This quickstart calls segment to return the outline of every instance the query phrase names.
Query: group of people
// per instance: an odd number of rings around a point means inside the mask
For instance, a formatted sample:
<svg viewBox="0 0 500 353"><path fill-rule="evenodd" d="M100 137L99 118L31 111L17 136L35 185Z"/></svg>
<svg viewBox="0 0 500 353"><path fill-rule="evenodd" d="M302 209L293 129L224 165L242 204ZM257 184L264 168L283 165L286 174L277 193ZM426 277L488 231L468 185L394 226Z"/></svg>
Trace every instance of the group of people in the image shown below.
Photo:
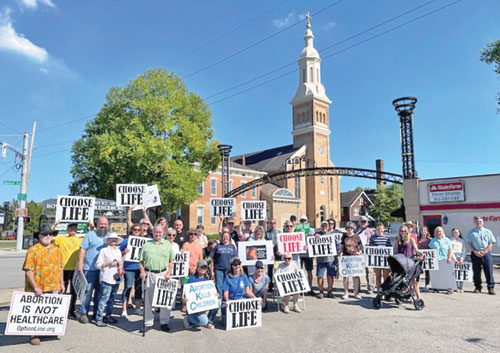
<svg viewBox="0 0 500 353"><path fill-rule="evenodd" d="M109 232L109 224L106 217L100 217L94 227L82 238L76 236L77 223L67 224L68 236L60 236L50 227L43 225L37 235L39 242L28 250L23 268L26 274L26 291L40 295L44 293L63 293L70 287L71 301L69 315L84 324L94 321L98 327L118 322L112 315L114 299L123 277L124 289L122 295L122 317L128 317L128 308L135 305L135 314L144 315L145 332L153 327L154 316L152 302L156 278L161 277L170 280L175 253L189 251L189 276L179 284L214 280L221 303L222 320L225 321L225 306L228 301L252 297L261 298L262 308L266 310L268 294L273 290L273 271L295 272L304 267L311 290L311 294L320 299L327 297L333 298L334 279L338 276L338 256L327 256L316 258L317 293L312 291L314 261L305 254L281 254L278 250L278 234L282 232L304 231L306 236L317 237L337 233L335 220L331 219L323 221L318 231L308 227L307 216L301 216L298 223L294 216L283 224L283 229L279 229L274 219L252 229L251 223L241 222L238 231L234 227L234 220L220 218L219 239L208 240L203 233L203 225L184 232L182 220L175 220L172 228L168 227L167 220L161 217L152 225L144 209L144 216L138 224L131 221L132 206L128 218L130 235L148 238L139 253L139 262L124 261L128 239ZM421 249L429 248L436 249L438 260L463 262L470 249L473 267L475 292L480 293L482 289L481 271L484 271L489 294L495 295L491 253L495 238L490 230L486 229L482 218L474 217L475 227L463 238L459 229L452 229L452 239L447 238L442 227L437 227L432 237L425 226L417 232L417 226L411 222L401 225L393 245L382 224L378 223L373 231L368 225L368 219L362 215L357 225L349 221L337 245L337 252L339 256L350 256L361 255L365 246L394 246L394 252L410 257L421 254ZM274 256L277 266L271 265L266 266L259 260L254 266L242 268L237 249L237 242L267 240L273 241ZM201 326L214 328L218 308L205 313L185 314L184 323L186 328ZM389 270L366 268L367 293L372 293L389 276ZM76 311L76 294L70 283L75 271L86 278L87 284L77 315ZM283 313L290 313L289 302L293 302L293 311L302 312L297 304L299 295L283 297ZM158 311L162 331L169 331L170 310L162 308ZM353 277L355 299L360 299L360 277ZM343 277L343 299L348 299L349 277ZM417 297L421 296L417 280L411 285ZM40 343L39 337L31 337L30 342L35 345ZM424 290L429 286L427 272ZM324 288L325 271L327 280L326 294ZM92 316L89 317L91 301L93 304ZM181 309L185 312L185 299ZM463 286L457 285L459 292Z"/></svg>

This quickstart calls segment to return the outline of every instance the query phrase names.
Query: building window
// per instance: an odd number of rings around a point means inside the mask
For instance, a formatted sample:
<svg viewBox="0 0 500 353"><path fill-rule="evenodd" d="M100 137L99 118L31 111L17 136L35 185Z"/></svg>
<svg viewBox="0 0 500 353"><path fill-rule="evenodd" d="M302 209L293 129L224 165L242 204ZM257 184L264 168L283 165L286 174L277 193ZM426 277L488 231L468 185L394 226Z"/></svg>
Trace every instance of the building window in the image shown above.
<svg viewBox="0 0 500 353"><path fill-rule="evenodd" d="M204 212L204 207L202 206L198 206L197 209L197 225L203 225L204 223L204 216L203 218Z"/></svg>
<svg viewBox="0 0 500 353"><path fill-rule="evenodd" d="M212 195L216 196L217 194L217 179L211 179L211 195Z"/></svg>
<svg viewBox="0 0 500 353"><path fill-rule="evenodd" d="M322 222L326 220L326 210L325 206L321 206L320 209L320 221Z"/></svg>
<svg viewBox="0 0 500 353"><path fill-rule="evenodd" d="M201 182L199 185L198 189L198 193L201 195L203 195L204 191L204 182Z"/></svg>
<svg viewBox="0 0 500 353"><path fill-rule="evenodd" d="M296 198L301 198L301 183L300 177L296 176L295 179L295 194Z"/></svg>
<svg viewBox="0 0 500 353"><path fill-rule="evenodd" d="M353 210L353 215L355 216L359 216L359 208L357 207L356 206Z"/></svg>
<svg viewBox="0 0 500 353"><path fill-rule="evenodd" d="M319 84L320 80L319 69L316 69L317 75L317 81Z"/></svg>
<svg viewBox="0 0 500 353"><path fill-rule="evenodd" d="M303 69L302 75L303 73L302 82L305 83L306 81L306 77L307 79L306 74L306 69Z"/></svg>
<svg viewBox="0 0 500 353"><path fill-rule="evenodd" d="M251 190L251 196L252 198L256 198L257 196L257 191L255 187L254 186Z"/></svg>
<svg viewBox="0 0 500 353"><path fill-rule="evenodd" d="M241 192L241 197L246 198L246 191L242 193ZM241 181L241 186L242 186L248 182L245 181Z"/></svg>
<svg viewBox="0 0 500 353"><path fill-rule="evenodd" d="M359 199L359 205L364 205L364 201L362 197Z"/></svg>
<svg viewBox="0 0 500 353"><path fill-rule="evenodd" d="M210 219L210 223L211 225L215 225L216 223L216 217L211 217Z"/></svg>
<svg viewBox="0 0 500 353"><path fill-rule="evenodd" d="M333 201L334 200L334 196L333 181L333 177L330 177L330 201Z"/></svg>
<svg viewBox="0 0 500 353"><path fill-rule="evenodd" d="M311 66L310 71L310 81L313 82L314 81L313 78L313 69Z"/></svg>

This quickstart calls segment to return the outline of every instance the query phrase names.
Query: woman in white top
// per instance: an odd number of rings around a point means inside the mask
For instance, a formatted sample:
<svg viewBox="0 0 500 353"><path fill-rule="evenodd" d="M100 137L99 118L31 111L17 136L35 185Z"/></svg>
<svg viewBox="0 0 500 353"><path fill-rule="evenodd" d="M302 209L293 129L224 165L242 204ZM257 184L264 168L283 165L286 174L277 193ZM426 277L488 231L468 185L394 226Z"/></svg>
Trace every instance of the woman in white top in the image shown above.
<svg viewBox="0 0 500 353"><path fill-rule="evenodd" d="M167 230L166 234L166 238L170 243L171 246L174 253L175 254L179 253L180 249L178 244L174 241L177 233L176 234L176 230L170 227Z"/></svg>
<svg viewBox="0 0 500 353"><path fill-rule="evenodd" d="M285 272L298 272L299 268L296 262L292 260L292 256L289 252L284 255L284 262L279 265L277 270L277 274ZM301 311L298 305L299 294L284 296L283 298L284 306L284 310L283 308L284 313L289 313L290 311L288 304L291 296L293 297L294 309L295 312L300 313Z"/></svg>
<svg viewBox="0 0 500 353"><path fill-rule="evenodd" d="M467 254L467 248L466 243L461 234L461 230L457 228L453 228L452 231L453 238L452 241L452 250L456 260L456 263L462 264L466 258ZM463 292L463 281L457 281L457 291Z"/></svg>

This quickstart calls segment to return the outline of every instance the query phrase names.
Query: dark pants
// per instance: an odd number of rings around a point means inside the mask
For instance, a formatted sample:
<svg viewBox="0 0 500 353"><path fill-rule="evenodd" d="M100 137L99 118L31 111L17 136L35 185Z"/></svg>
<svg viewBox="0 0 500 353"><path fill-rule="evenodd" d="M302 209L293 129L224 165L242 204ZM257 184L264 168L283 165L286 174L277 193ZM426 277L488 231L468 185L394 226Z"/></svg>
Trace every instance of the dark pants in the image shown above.
<svg viewBox="0 0 500 353"><path fill-rule="evenodd" d="M478 257L473 253L471 253L471 258L473 270L473 279L475 288L481 290L482 287L481 282L481 270L482 268L485 274L488 289L493 288L495 284L493 275L492 262L491 252L489 252L482 257Z"/></svg>
<svg viewBox="0 0 500 353"><path fill-rule="evenodd" d="M74 272L74 270L64 270L64 277L63 277L66 290L66 293L68 293L68 288L70 288L71 299L70 302L70 313L73 314L75 313L75 307L77 296L76 292L73 285L71 284Z"/></svg>

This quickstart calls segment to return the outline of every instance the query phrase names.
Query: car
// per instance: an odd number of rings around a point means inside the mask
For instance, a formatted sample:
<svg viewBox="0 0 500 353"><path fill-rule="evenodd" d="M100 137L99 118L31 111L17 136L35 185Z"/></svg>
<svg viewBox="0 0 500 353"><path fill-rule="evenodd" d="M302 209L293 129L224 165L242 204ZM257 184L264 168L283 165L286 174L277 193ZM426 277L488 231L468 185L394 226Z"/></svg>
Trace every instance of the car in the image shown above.
<svg viewBox="0 0 500 353"><path fill-rule="evenodd" d="M11 240L15 240L16 239L16 235L14 234L8 234L7 237L7 239Z"/></svg>

